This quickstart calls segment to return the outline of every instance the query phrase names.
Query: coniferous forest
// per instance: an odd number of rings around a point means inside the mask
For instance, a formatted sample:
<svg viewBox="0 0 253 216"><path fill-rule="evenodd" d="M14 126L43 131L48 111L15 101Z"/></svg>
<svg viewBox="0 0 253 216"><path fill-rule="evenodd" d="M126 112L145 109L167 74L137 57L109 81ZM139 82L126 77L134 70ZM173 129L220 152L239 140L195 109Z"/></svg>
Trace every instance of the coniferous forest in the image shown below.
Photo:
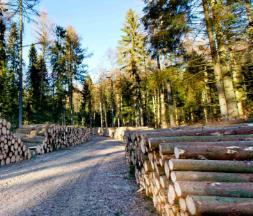
<svg viewBox="0 0 253 216"><path fill-rule="evenodd" d="M253 115L253 51L252 45L253 33L253 23L252 0L223 1L199 0L160 0L154 1L144 0L144 7L141 15L130 9L125 16L125 21L122 27L122 35L117 47L108 56L109 61L113 62L110 70L102 69L97 80L93 80L89 74L87 60L93 54L89 52L89 46L78 34L78 29L52 24L45 13L37 10L39 0L14 0L10 1L0 1L0 117L8 120L17 127L23 124L57 123L61 124L110 127L115 126L148 126L165 128L172 126L199 123L210 123L215 121L250 120ZM30 23L36 23L36 40L27 45L23 43L24 29L29 28ZM24 61L23 50L29 47L28 62Z"/></svg>

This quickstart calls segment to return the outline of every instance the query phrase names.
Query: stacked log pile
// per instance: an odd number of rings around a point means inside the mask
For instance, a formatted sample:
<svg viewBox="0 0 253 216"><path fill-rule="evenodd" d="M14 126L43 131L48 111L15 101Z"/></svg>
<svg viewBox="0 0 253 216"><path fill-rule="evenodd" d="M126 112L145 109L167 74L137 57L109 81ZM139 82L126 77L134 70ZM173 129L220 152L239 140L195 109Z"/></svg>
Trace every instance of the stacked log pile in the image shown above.
<svg viewBox="0 0 253 216"><path fill-rule="evenodd" d="M5 120L1 119L0 120L0 162L1 166L10 164L11 163L15 163L26 159L30 159L31 158L31 154L29 150L21 141L21 139L11 132L11 124Z"/></svg>
<svg viewBox="0 0 253 216"><path fill-rule="evenodd" d="M35 154L43 154L51 152L57 150L74 146L87 142L90 138L90 129L84 128L73 127L54 125L32 125L28 126L24 126L23 128L17 130L18 135L21 139L28 147Z"/></svg>
<svg viewBox="0 0 253 216"><path fill-rule="evenodd" d="M182 216L191 215L253 215L253 127L246 125L239 125L216 128L207 127L199 128L168 129L145 131L131 131L126 138L126 152L128 160L131 166L135 167L135 175L137 182L147 195L153 199L154 206L161 215L178 215Z"/></svg>
<svg viewBox="0 0 253 216"><path fill-rule="evenodd" d="M100 128L92 128L92 134L95 135L104 136L113 138L117 140L124 141L125 138L130 131L143 130L151 130L151 128L145 127L126 127L108 128L102 128L98 127Z"/></svg>

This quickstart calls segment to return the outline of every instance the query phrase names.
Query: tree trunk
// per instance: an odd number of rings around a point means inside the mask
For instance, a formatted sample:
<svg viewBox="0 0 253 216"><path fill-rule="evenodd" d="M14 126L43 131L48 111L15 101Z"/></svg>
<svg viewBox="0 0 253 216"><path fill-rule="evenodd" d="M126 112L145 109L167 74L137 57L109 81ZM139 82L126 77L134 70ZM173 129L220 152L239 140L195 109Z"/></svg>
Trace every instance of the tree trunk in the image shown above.
<svg viewBox="0 0 253 216"><path fill-rule="evenodd" d="M214 30L213 21L210 17L210 12L208 2L207 0L202 0L202 4L203 6L205 19L207 32L208 33L209 43L210 46L213 63L214 68L214 72L216 80L216 85L218 93L218 97L219 101L221 116L224 120L227 120L229 116L226 98L225 91L223 83L223 79L221 66L219 58L217 48L216 50L214 35L213 28Z"/></svg>
<svg viewBox="0 0 253 216"><path fill-rule="evenodd" d="M241 68L237 63L235 57L234 51L232 50L230 51L231 65L231 69L233 76L233 81L235 88L235 93L237 104L239 116L241 118L245 117L244 116L243 103L243 99L244 101L246 96L242 85L242 79Z"/></svg>
<svg viewBox="0 0 253 216"><path fill-rule="evenodd" d="M19 119L18 117L19 123L19 128L21 128L23 123L22 124L23 116L23 0L19 0L19 9L20 23L20 27L19 29L20 33L19 38L20 36L20 42L19 46L20 51L19 56L19 76L19 111Z"/></svg>
<svg viewBox="0 0 253 216"><path fill-rule="evenodd" d="M168 127L167 123L166 112L165 97L165 95L163 89L162 89L160 93L161 109L161 126L162 128L166 128Z"/></svg>
<svg viewBox="0 0 253 216"><path fill-rule="evenodd" d="M102 92L100 88L100 103L99 101L100 107L100 123L102 129L104 125L103 124L103 107L102 96Z"/></svg>
<svg viewBox="0 0 253 216"><path fill-rule="evenodd" d="M152 137L147 139L146 142L152 150L158 149L160 144L164 143L179 142L210 142L229 141L253 141L253 135L249 134L250 135L235 135L215 136L190 136L168 137Z"/></svg>
<svg viewBox="0 0 253 216"><path fill-rule="evenodd" d="M224 197L216 196L188 196L186 199L187 208L190 214L193 215L207 215L214 216L218 215L221 216L234 215L239 216L243 215L244 216L249 215L247 216L253 215L253 199L245 198Z"/></svg>
<svg viewBox="0 0 253 216"><path fill-rule="evenodd" d="M171 173L171 179L173 182L180 181L194 181L192 182L199 181L220 182L253 182L253 174L232 173L212 172L207 172L187 171L174 171L172 172Z"/></svg>
<svg viewBox="0 0 253 216"><path fill-rule="evenodd" d="M221 182L201 182L183 181L179 181L174 183L175 191L178 197L185 197L188 195L212 196L236 197L241 198L253 198L253 183L249 183L249 182L245 183Z"/></svg>
<svg viewBox="0 0 253 216"><path fill-rule="evenodd" d="M204 143L184 143L186 144L178 143L179 144L174 143L175 145L174 152L176 160L177 159L183 159L181 158L190 159L201 159L203 158L211 160L252 160L253 158L253 143L251 142L208 142Z"/></svg>
<svg viewBox="0 0 253 216"><path fill-rule="evenodd" d="M219 8L223 6L221 2L215 1L211 1L212 17L214 28L213 28L215 32L217 49L222 71L224 86L225 93L227 105L228 114L228 118L231 120L237 119L239 116L236 98L235 91L232 78L232 74L230 70L228 59L228 48L226 44L225 43L225 35L224 35L221 21L220 16L220 11L216 8L219 7Z"/></svg>
<svg viewBox="0 0 253 216"><path fill-rule="evenodd" d="M70 78L71 80L69 82L69 99L70 111L70 115L71 125L74 125L74 118L73 113L74 115L73 104L73 85L72 78Z"/></svg>
<svg viewBox="0 0 253 216"><path fill-rule="evenodd" d="M169 164L170 170L177 171L202 171L209 172L207 171L213 172L217 172L246 173L253 173L253 162L251 161L246 161L248 162L242 161L229 161L209 160L199 160L179 159L181 160L174 159L170 159Z"/></svg>
<svg viewBox="0 0 253 216"><path fill-rule="evenodd" d="M172 90L170 81L168 81L167 86L167 95L168 107L168 111L170 123L170 127L174 127L176 126L174 116L173 101Z"/></svg>

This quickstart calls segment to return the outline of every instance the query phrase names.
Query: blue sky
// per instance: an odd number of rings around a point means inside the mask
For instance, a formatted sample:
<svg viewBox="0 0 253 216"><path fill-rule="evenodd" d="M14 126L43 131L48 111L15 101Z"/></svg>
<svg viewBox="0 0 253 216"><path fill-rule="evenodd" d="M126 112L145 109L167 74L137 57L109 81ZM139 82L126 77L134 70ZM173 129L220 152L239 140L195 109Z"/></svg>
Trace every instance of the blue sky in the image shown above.
<svg viewBox="0 0 253 216"><path fill-rule="evenodd" d="M108 60L106 56L108 49L115 49L119 40L120 40L121 32L127 10L131 8L135 10L138 14L142 13L143 4L142 0L41 0L39 7L39 9L47 12L51 21L56 24L64 26L72 25L81 37L83 46L88 48L93 55L87 62L89 66L89 73L95 78L99 68L106 67L108 66ZM26 25L25 44L29 44L34 41L35 34L32 30L32 23ZM27 49L24 54L27 55Z"/></svg>

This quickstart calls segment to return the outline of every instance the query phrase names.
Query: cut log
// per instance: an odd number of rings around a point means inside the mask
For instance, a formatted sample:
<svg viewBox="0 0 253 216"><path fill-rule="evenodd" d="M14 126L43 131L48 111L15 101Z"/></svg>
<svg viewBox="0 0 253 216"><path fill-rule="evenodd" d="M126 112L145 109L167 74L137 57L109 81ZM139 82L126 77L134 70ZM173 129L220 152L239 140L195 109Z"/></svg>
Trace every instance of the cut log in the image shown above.
<svg viewBox="0 0 253 216"><path fill-rule="evenodd" d="M174 153L174 148L177 147L179 148L181 146L182 148L201 147L214 147L212 148L219 147L228 147L228 151L231 147L231 154L233 150L237 148L243 148L243 147L247 148L247 151L252 151L253 149L253 142L251 141L238 141L234 142L230 141L223 141L221 142L179 142L165 143L161 143L159 147L159 150L160 154L169 155L175 154Z"/></svg>
<svg viewBox="0 0 253 216"><path fill-rule="evenodd" d="M243 135L229 135L209 136L189 136L169 137L152 137L147 139L147 141L146 141L151 149L154 150L159 148L159 144L163 143L178 142L210 142L229 141L253 141L253 134L245 134L247 135L241 134Z"/></svg>
<svg viewBox="0 0 253 216"><path fill-rule="evenodd" d="M176 194L174 186L171 184L170 184L168 188L168 200L169 204L173 205L175 202L176 198Z"/></svg>
<svg viewBox="0 0 253 216"><path fill-rule="evenodd" d="M183 181L179 181L174 183L175 191L178 197L185 197L188 195L196 195L205 196L203 195L212 196L219 196L230 197L249 198L253 198L253 183L238 183L216 182L197 182Z"/></svg>
<svg viewBox="0 0 253 216"><path fill-rule="evenodd" d="M223 216L233 215L240 216L252 216L253 214L253 199L241 198L228 197L208 196L187 196L186 201L187 208L191 215L208 215L213 216L211 215L218 216L216 215Z"/></svg>
<svg viewBox="0 0 253 216"><path fill-rule="evenodd" d="M166 161L164 165L164 168L165 174L169 180L170 178L170 174L169 161Z"/></svg>
<svg viewBox="0 0 253 216"><path fill-rule="evenodd" d="M211 172L183 171L175 171L171 172L171 179L173 182L180 181L201 181L220 182L253 182L253 174L237 173L227 173L215 172Z"/></svg>
<svg viewBox="0 0 253 216"><path fill-rule="evenodd" d="M212 143L214 142L199 143L193 144L187 143L183 144L181 143L177 144L174 150L175 157L178 159L182 158L191 159L204 159L202 158L213 160L249 160L253 159L253 143L251 142L246 142L242 141L244 142L235 142L237 143L230 142Z"/></svg>
<svg viewBox="0 0 253 216"><path fill-rule="evenodd" d="M164 189L168 188L169 184L169 181L167 177L165 176L160 176L160 184L163 189Z"/></svg>
<svg viewBox="0 0 253 216"><path fill-rule="evenodd" d="M183 198L179 198L179 205L180 211L181 209L184 213L187 209L186 202L187 201Z"/></svg>
<svg viewBox="0 0 253 216"><path fill-rule="evenodd" d="M209 160L193 160L179 159L181 160L175 159L170 159L169 164L170 170L175 171L193 171L218 172L239 173L253 173L253 161L229 161Z"/></svg>

